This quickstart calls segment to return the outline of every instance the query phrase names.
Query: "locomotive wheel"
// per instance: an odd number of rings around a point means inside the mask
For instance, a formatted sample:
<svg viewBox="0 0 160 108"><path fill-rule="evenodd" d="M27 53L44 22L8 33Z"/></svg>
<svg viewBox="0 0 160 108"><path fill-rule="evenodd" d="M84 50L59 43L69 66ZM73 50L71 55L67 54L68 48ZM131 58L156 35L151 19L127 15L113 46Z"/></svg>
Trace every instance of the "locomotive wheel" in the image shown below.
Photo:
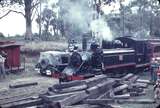
<svg viewBox="0 0 160 108"><path fill-rule="evenodd" d="M44 70L40 70L40 74L43 76L47 75L42 71Z"/></svg>
<svg viewBox="0 0 160 108"><path fill-rule="evenodd" d="M108 77L115 78L120 78L128 74L129 73L133 73L129 70L131 69L126 69L120 68L122 69L109 70L107 70L109 71L104 73L105 75L106 73Z"/></svg>

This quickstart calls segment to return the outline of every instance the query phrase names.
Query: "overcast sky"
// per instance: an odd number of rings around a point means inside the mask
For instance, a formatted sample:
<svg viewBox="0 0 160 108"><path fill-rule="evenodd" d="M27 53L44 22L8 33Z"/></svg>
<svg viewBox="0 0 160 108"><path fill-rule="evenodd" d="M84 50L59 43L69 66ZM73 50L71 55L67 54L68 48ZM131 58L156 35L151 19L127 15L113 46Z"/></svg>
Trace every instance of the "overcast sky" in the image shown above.
<svg viewBox="0 0 160 108"><path fill-rule="evenodd" d="M1 32L6 36L13 36L17 34L23 35L25 32L25 20L23 16L19 14L13 13L10 14L4 18L0 20L0 32ZM34 33L37 32L38 32L38 27L35 21L33 21L32 28L32 29ZM125 0L126 2L126 4L128 4L130 0ZM51 0L50 0L50 1L54 2ZM55 0L57 1L59 0Z"/></svg>
<svg viewBox="0 0 160 108"><path fill-rule="evenodd" d="M25 20L24 18L21 14L11 13L9 15L4 18L0 20L0 32L1 32L6 36L11 35L9 36L13 36L17 34L23 35L25 32ZM37 32L38 31L37 24L34 22L32 26L33 26L33 32Z"/></svg>

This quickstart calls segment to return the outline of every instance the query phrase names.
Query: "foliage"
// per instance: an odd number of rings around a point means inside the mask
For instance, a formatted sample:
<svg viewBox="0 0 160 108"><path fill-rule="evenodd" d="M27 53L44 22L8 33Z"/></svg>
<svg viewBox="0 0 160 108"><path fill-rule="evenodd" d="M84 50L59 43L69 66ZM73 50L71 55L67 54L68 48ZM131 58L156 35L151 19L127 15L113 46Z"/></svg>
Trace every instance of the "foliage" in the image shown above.
<svg viewBox="0 0 160 108"><path fill-rule="evenodd" d="M57 17L57 14L54 10L53 12L54 8L58 8L54 5L53 4L51 10L50 8L46 6L43 10L40 17L39 15L36 20L37 23L42 26L42 34L40 38L43 40L52 40L59 39L61 34L62 37L63 35L63 23L61 19Z"/></svg>
<svg viewBox="0 0 160 108"><path fill-rule="evenodd" d="M125 35L133 35L138 37L151 36L160 36L160 21L159 23L160 17L160 5L159 0L131 0L131 1L128 5L124 5L123 2L125 0L96 0L101 3L97 4L92 3L90 4L89 5L88 0L61 0L56 4L51 4L52 8L46 7L42 10L42 14L37 12L37 8L40 2L40 0L0 0L0 8L4 8L5 7L19 5L17 6L23 7L23 11L21 13L17 10L10 10L4 14L4 16L9 14L11 12L16 12L20 14L25 15L24 16L26 20L26 36L28 36L32 35L32 21L34 18L36 12L38 15L36 18L36 22L40 25L38 26L42 26L42 34L40 38L43 40L51 40L52 38L57 39L62 37L59 36L65 36L69 38L78 38L80 39L83 33L91 31L90 30L90 26L93 19L93 13L95 13L95 11L101 11L99 7L103 4L104 5L111 5L111 3L118 3L120 4L119 13L116 13L112 12L105 16L102 11L101 15L106 18L105 19L112 31L112 35L115 37ZM47 4L48 2L49 1L43 0L42 1L42 2ZM61 9L57 12L53 11L57 8ZM94 2L95 0L89 0ZM93 8L97 8L94 11ZM0 17L0 19L2 18L4 17Z"/></svg>
<svg viewBox="0 0 160 108"><path fill-rule="evenodd" d="M0 39L5 38L4 34L0 32Z"/></svg>
<svg viewBox="0 0 160 108"><path fill-rule="evenodd" d="M121 5L120 10L119 8L120 13L119 14L115 13L117 14L112 13L106 16L106 18L113 33L114 37L126 35L131 35L143 38L143 37L150 36L159 36L160 38L160 30L158 29L160 26L159 19L160 21L160 15L159 17L160 11L160 6L158 2L159 1L153 0L134 0L127 5ZM123 35L123 31L124 29L124 33Z"/></svg>

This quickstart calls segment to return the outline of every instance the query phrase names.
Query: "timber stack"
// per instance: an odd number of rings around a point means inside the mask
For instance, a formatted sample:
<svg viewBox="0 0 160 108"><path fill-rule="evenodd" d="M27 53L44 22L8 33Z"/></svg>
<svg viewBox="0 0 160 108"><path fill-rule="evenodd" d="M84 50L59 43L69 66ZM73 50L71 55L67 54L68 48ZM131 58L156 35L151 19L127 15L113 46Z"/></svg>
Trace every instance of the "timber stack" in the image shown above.
<svg viewBox="0 0 160 108"><path fill-rule="evenodd" d="M133 97L144 95L146 94L145 90L148 86L150 82L148 80L144 80L140 79L137 75L131 74L129 74L119 79L113 78L109 78L105 75L99 75L89 79L76 81L66 82L59 84L54 85L48 88L49 89L45 93L41 94L37 97L30 97L27 99L19 100L12 102L5 104L0 104L2 108L10 108L8 107L17 108L30 107L34 106L37 108L122 108L119 106L114 106L115 103L121 104L125 103L129 103L150 104L155 102L154 99L134 99Z"/></svg>

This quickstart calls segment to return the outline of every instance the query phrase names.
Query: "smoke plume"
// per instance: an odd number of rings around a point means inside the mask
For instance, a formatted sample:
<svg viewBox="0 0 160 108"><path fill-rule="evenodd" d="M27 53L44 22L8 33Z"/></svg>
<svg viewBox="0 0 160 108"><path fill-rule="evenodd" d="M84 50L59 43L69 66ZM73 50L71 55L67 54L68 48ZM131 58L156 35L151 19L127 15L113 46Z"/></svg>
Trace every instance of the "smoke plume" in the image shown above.
<svg viewBox="0 0 160 108"><path fill-rule="evenodd" d="M91 21L91 30L95 33L95 37L98 38L99 38L110 41L113 39L111 30L110 29L107 24L104 20L104 19L101 18L96 20Z"/></svg>
<svg viewBox="0 0 160 108"><path fill-rule="evenodd" d="M78 35L80 35L85 32L88 32L89 30L89 24L91 20L92 13L92 9L90 8L89 8L88 4L88 0L60 0L59 2L61 13L62 18L65 24L65 29L67 33L65 33L71 37L74 37Z"/></svg>
<svg viewBox="0 0 160 108"><path fill-rule="evenodd" d="M71 37L79 36L86 32L88 32L92 31L95 37L98 38L102 38L108 40L112 40L112 34L108 26L106 21L102 18L94 20L93 19L93 15L95 12L95 10L93 10L92 3L90 3L94 1L90 0L60 0L59 2L61 13L62 18L65 24L65 31L67 32L66 34Z"/></svg>

